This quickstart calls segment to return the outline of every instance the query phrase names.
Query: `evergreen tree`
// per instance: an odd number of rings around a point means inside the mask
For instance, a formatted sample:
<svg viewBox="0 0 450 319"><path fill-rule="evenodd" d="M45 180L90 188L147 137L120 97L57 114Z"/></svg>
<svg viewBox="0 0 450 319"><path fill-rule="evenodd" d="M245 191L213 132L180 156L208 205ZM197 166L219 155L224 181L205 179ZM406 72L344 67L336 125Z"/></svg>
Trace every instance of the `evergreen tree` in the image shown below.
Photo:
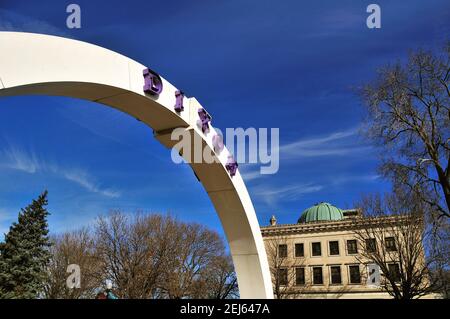
<svg viewBox="0 0 450 319"><path fill-rule="evenodd" d="M5 242L0 244L0 299L35 299L41 296L42 290L47 274L47 266L49 262L50 256L49 248L51 244L48 235L48 230L47 217L49 214L45 207L48 203L47 198L47 191L45 191L25 209L21 209L18 218L18 222L14 223L5 237Z"/></svg>

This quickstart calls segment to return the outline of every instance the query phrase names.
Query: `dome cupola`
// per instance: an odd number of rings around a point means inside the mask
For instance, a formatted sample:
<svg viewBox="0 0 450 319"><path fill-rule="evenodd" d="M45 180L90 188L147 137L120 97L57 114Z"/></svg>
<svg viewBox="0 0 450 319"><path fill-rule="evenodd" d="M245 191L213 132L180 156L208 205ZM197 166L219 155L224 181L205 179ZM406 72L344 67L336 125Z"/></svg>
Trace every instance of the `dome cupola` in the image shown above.
<svg viewBox="0 0 450 319"><path fill-rule="evenodd" d="M342 210L328 203L322 202L303 211L297 223L321 222L319 221L331 221L342 220L344 217Z"/></svg>

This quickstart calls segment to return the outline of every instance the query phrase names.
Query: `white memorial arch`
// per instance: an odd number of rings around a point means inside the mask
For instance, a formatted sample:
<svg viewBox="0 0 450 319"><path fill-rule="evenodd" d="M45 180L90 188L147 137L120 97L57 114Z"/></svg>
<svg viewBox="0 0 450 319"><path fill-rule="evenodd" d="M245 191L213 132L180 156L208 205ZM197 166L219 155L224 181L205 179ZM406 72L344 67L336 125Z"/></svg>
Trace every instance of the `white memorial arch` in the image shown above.
<svg viewBox="0 0 450 319"><path fill-rule="evenodd" d="M0 32L0 96L45 95L74 97L100 103L120 110L138 119L153 129L155 138L168 148L173 148L178 141L171 141L171 132L177 128L182 128L192 136L201 139L204 147L209 148L218 161L212 164L202 163L194 163L190 164L212 201L226 234L237 275L241 298L273 298L271 277L263 241L253 205L243 180L238 170L227 164L229 153L226 147L219 152L215 138L216 132L209 122L210 118L195 98L187 98L171 84L143 65L124 56L96 45L59 37L29 33L7 32ZM198 125L203 118L203 125Z"/></svg>

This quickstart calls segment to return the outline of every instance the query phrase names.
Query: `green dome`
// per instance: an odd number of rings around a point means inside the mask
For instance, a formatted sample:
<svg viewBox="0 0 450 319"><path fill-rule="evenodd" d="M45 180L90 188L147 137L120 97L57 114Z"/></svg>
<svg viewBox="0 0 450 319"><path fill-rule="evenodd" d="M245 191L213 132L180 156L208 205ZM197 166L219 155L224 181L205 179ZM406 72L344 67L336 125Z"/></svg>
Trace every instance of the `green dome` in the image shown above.
<svg viewBox="0 0 450 319"><path fill-rule="evenodd" d="M342 210L328 203L321 203L304 210L297 223L305 223L323 221L328 221L343 220L343 214Z"/></svg>

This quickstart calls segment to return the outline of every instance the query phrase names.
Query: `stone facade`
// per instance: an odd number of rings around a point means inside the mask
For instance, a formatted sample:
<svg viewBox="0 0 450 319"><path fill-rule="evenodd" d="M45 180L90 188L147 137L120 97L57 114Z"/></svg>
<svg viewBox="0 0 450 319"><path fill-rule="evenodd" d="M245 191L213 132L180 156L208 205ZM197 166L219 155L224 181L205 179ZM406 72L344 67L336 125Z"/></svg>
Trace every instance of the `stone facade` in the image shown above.
<svg viewBox="0 0 450 319"><path fill-rule="evenodd" d="M327 220L304 223L277 225L275 217L271 218L270 225L261 228L271 269L275 293L280 298L365 298L393 298L380 286L380 269L373 262L364 259L361 255L362 244L356 235L355 228L364 223L368 223L369 219L363 218L359 210L342 211L342 220ZM391 222L399 217L388 217ZM370 218L370 223L375 222ZM278 280L274 277L278 274ZM392 260L387 262L396 263ZM376 243L379 245L387 243Z"/></svg>

